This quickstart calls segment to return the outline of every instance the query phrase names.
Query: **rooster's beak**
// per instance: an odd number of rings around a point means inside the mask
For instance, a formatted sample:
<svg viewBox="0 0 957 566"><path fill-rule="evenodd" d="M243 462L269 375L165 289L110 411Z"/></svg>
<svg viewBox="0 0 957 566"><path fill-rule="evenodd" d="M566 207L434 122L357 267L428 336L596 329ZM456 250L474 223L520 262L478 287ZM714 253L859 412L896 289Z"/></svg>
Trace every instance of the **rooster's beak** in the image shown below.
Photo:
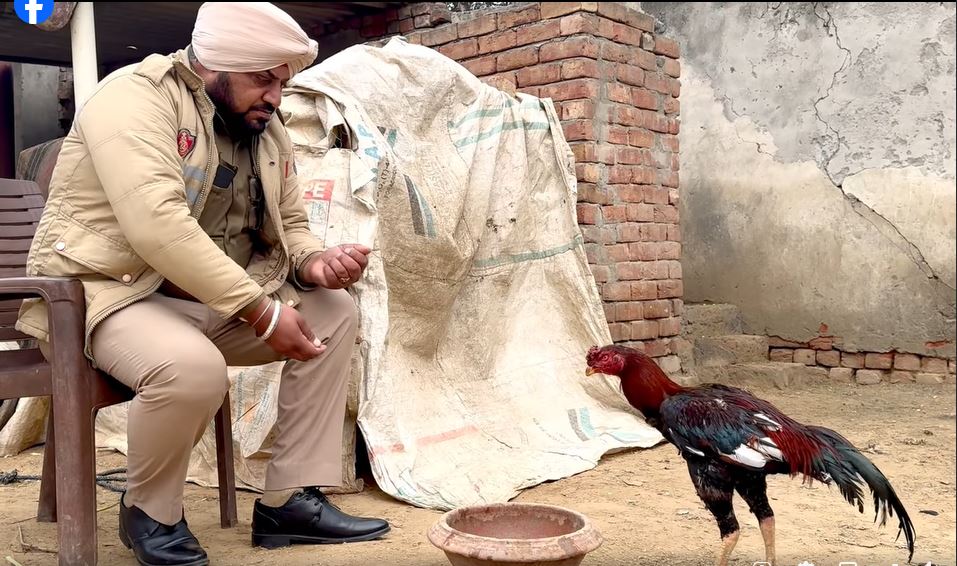
<svg viewBox="0 0 957 566"><path fill-rule="evenodd" d="M598 371L591 367L587 367L585 373L586 376L590 376L596 373L600 373Z"/></svg>

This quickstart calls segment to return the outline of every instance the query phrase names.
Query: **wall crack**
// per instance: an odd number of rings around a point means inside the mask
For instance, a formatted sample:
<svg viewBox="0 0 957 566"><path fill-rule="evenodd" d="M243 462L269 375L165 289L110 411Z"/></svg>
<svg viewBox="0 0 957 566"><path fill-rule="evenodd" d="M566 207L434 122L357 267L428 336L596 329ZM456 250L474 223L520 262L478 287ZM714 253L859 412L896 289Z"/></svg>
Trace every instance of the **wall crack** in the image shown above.
<svg viewBox="0 0 957 566"><path fill-rule="evenodd" d="M907 239L896 225L852 194L847 193L842 186L843 180L849 175L843 175L837 180L830 170L831 163L840 151L844 141L839 131L830 124L821 114L819 104L830 96L838 80L838 76L849 68L852 57L851 51L843 46L836 23L826 4L814 2L813 13L823 24L825 31L832 30L837 46L844 54L841 64L834 72L830 83L824 95L816 99L813 105L816 117L836 139L833 149L826 157L823 167L823 171L830 181L850 204L853 211L870 223L897 248L904 252L927 277L951 292L956 292L957 288L943 281L926 260L920 250L914 243ZM825 13L822 17L819 8Z"/></svg>
<svg viewBox="0 0 957 566"><path fill-rule="evenodd" d="M763 144L760 142L744 139L738 129L736 122L731 122L737 138L742 142L748 144L754 144L758 153L774 158L773 154L769 153L763 149ZM728 109L734 117L736 119L745 117L734 109L734 102L732 98L726 94L721 94L718 99L726 103ZM704 73L713 86L715 80L709 73Z"/></svg>
<svg viewBox="0 0 957 566"><path fill-rule="evenodd" d="M829 97L837 81L838 75L845 71L849 66L852 55L849 49L842 45L837 26L832 15L825 5L814 2L813 7L813 14L822 22L826 32L833 29L833 33L837 46L845 54L840 66L832 75L832 79L824 95L816 99L813 106L817 120L823 124L826 130L835 136L836 142L832 151L827 155L822 168L827 176L835 186L840 186L842 180L835 179L830 170L830 164L840 151L843 141L841 134L822 116L818 106L821 102ZM819 7L825 12L826 18L817 12ZM821 148L826 152L826 148Z"/></svg>
<svg viewBox="0 0 957 566"><path fill-rule="evenodd" d="M835 185L849 204L854 212L870 223L886 238L896 247L905 253L926 276L937 284L953 292L957 291L955 287L943 281L926 260L918 247L905 236L895 224L866 204L853 194L847 193L841 185Z"/></svg>

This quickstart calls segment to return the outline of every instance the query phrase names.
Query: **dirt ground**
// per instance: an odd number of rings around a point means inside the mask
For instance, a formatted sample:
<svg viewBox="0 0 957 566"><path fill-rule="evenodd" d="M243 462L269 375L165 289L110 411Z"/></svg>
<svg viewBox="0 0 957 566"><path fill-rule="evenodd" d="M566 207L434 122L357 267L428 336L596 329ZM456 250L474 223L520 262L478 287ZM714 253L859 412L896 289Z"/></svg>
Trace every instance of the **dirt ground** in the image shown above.
<svg viewBox="0 0 957 566"><path fill-rule="evenodd" d="M798 420L833 427L854 442L884 471L901 497L916 525L917 541L914 564L955 565L955 554L955 387L951 385L884 385L873 386L831 385L805 389L755 391ZM669 444L649 449L606 456L594 470L524 491L516 501L549 503L574 508L593 520L605 539L602 546L585 558L584 565L710 565L719 543L716 524L695 495L682 460ZM371 486L360 494L331 497L347 512L389 519L394 529L384 540L347 545L303 546L271 551L251 548L249 520L255 493L239 492L240 527L220 530L216 491L191 485L187 487L186 513L194 532L206 548L213 564L264 564L340 566L406 565L439 566L448 564L443 554L429 543L424 533L441 513L407 506ZM872 506L860 514L845 502L837 491L818 484L808 488L799 481L777 476L768 483L777 520L779 565L786 566L808 561L818 566L835 566L842 562L888 566L907 563L902 541L896 542L896 519L881 529L873 523ZM56 565L55 525L35 522L38 482L25 482L0 488L0 565L14 564L6 556L25 566ZM117 540L117 494L99 488L99 564L136 565L134 558ZM731 564L750 566L764 557L758 525L739 499L735 505L743 531ZM21 474L37 474L41 464L38 449L0 461L0 471L19 470ZM125 464L121 455L105 454L97 464L100 470Z"/></svg>

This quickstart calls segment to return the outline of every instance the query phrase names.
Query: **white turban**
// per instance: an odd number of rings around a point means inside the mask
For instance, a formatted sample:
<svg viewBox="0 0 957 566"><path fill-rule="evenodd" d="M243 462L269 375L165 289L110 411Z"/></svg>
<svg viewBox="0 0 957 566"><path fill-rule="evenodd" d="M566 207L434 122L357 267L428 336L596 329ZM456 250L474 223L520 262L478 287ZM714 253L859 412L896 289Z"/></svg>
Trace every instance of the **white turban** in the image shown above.
<svg viewBox="0 0 957 566"><path fill-rule="evenodd" d="M192 34L192 47L199 62L210 71L239 72L254 72L267 70L286 64L289 68L290 76L295 75L314 61L318 52L318 43L311 39L291 16L269 2L207 2L200 7Z"/></svg>

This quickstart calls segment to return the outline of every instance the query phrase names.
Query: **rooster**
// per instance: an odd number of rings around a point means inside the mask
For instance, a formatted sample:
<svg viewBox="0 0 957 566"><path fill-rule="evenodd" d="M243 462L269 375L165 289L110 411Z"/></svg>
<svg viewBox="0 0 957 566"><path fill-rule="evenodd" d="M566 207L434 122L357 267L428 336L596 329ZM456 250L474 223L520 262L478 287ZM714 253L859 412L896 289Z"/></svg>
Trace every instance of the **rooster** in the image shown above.
<svg viewBox="0 0 957 566"><path fill-rule="evenodd" d="M787 416L770 403L738 388L717 384L683 387L672 381L651 358L636 350L622 346L592 347L587 354L586 376L598 373L619 377L625 397L669 442L676 446L685 460L698 495L717 521L722 543L718 558L718 566L726 566L740 534L732 503L733 494L737 490L758 520L764 541L767 562L775 565L774 514L768 502L766 476L772 474L804 475L805 481L817 480L827 485L836 484L844 498L864 513L864 483L870 490L874 499L875 517L884 526L889 515L897 514L900 523L898 535L904 534L909 552L908 562L913 558L915 529L902 503L882 472L841 435L827 428L802 424Z"/></svg>

